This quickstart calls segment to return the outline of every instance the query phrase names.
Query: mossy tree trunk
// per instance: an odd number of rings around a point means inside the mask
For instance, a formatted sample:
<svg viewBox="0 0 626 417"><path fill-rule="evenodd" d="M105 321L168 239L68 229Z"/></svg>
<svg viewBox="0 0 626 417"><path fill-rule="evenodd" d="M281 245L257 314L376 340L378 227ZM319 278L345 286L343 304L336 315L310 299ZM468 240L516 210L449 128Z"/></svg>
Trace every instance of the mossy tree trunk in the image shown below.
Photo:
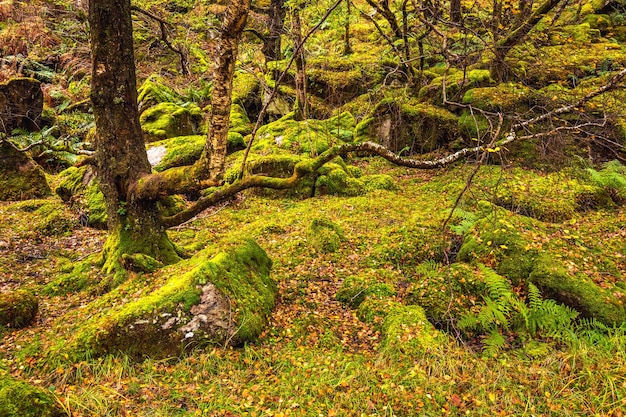
<svg viewBox="0 0 626 417"><path fill-rule="evenodd" d="M109 236L103 251L103 270L108 273L117 272L133 263L133 255L143 254L167 264L179 259L173 244L168 239L165 226L158 212L157 201L167 195L206 187L206 180L219 177L223 171L229 122L233 76L239 40L250 8L250 0L233 0L229 3L220 36L213 74L214 86L207 144L201 160L192 166L152 175L139 122L130 0L91 0L89 6L89 15L93 63L91 97L96 124L95 153L93 160L107 207Z"/></svg>
<svg viewBox="0 0 626 417"><path fill-rule="evenodd" d="M91 0L89 4L89 15L93 61L91 97L96 127L95 144L95 167L106 202L108 221L109 237L104 249L106 273L116 269L124 254L141 253L169 262L177 258L172 245L163 243L168 242L165 229L159 224L155 199L142 201L135 199L132 191L138 180L152 172L148 161L138 114L130 0Z"/></svg>
<svg viewBox="0 0 626 417"><path fill-rule="evenodd" d="M274 61L282 59L281 42L281 36L284 30L284 22L286 14L286 9L284 6L285 0L271 0L267 14L268 14L268 35L265 39L262 49L262 52L266 59L266 61Z"/></svg>

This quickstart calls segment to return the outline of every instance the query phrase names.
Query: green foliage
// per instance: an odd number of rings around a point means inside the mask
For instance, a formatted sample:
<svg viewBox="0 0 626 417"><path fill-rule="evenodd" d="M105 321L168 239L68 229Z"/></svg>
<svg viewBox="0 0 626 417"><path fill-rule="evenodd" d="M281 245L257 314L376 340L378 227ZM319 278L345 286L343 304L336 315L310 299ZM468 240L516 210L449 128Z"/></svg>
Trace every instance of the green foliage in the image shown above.
<svg viewBox="0 0 626 417"><path fill-rule="evenodd" d="M529 282L526 302L513 291L509 282L503 277L488 269L483 266L482 271L489 296L484 297L484 304L477 313L469 313L460 319L457 325L460 330L474 330L486 335L485 343L485 353L490 356L497 354L506 344L506 336L513 335L524 338L547 337L557 340L565 340L573 330L574 326L573 320L578 316L577 312L570 308L557 303L553 300L542 298L541 294L537 287Z"/></svg>
<svg viewBox="0 0 626 417"><path fill-rule="evenodd" d="M614 202L621 204L626 201L626 166L622 165L619 161L615 160L604 164L603 168L599 171L591 168L587 169L588 174L589 172L591 182L598 187L606 191Z"/></svg>
<svg viewBox="0 0 626 417"><path fill-rule="evenodd" d="M161 140L173 137L191 135L198 132L203 121L202 113L200 109L196 104L190 103L178 104L167 102L154 105L143 112L140 117L140 123L148 141L152 141Z"/></svg>

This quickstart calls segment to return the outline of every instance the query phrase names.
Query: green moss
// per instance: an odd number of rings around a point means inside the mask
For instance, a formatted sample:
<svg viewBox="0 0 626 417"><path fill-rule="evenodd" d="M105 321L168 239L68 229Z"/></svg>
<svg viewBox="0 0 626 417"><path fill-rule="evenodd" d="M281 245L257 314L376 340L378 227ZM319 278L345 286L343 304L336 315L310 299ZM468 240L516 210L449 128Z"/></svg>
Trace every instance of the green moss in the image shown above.
<svg viewBox="0 0 626 417"><path fill-rule="evenodd" d="M349 113L343 113L330 119L322 120L309 119L304 121L294 121L292 112L278 120L261 127L258 132L256 140L252 150L259 151L269 147L276 147L296 153L306 153L318 155L330 148L331 146L340 144L352 138L351 133L355 125L355 118Z"/></svg>
<svg viewBox="0 0 626 417"><path fill-rule="evenodd" d="M55 193L64 201L78 206L79 210L88 216L88 225L97 228L102 229L106 228L107 222L106 208L103 194L99 189L97 180L94 175L93 171L88 167L71 167L58 174L58 185L55 189Z"/></svg>
<svg viewBox="0 0 626 417"><path fill-rule="evenodd" d="M32 198L40 198L49 195L51 191L46 179L42 168L38 165L25 153L18 151L9 141L4 142L0 142L0 201L9 200L24 200Z"/></svg>
<svg viewBox="0 0 626 417"><path fill-rule="evenodd" d="M78 357L88 354L97 355L120 350L134 357L161 357L178 354L195 346L216 343L238 344L253 340L259 335L266 324L273 305L277 288L269 274L271 262L263 250L252 240L231 243L218 252L215 248L205 249L190 259L163 270L162 275L167 278L164 284L137 300L108 309L89 320L71 340L68 347ZM207 315L210 321L192 330L185 330L189 324L202 319L201 314ZM213 301L205 299L207 288L216 288L221 295ZM215 312L211 303L215 303L222 309ZM196 309L203 304L208 310ZM122 286L119 294L124 294ZM68 349L59 347L63 351Z"/></svg>
<svg viewBox="0 0 626 417"><path fill-rule="evenodd" d="M0 414L4 417L59 417L64 415L58 408L54 399L50 394L41 389L15 379L9 375L2 372L0 375Z"/></svg>
<svg viewBox="0 0 626 417"><path fill-rule="evenodd" d="M626 321L626 312L623 307L626 296L622 291L613 291L601 288L582 275L571 275L565 267L547 255L542 255L537 260L529 277L530 281L539 287L544 295L563 303L579 311L583 316L594 318L608 325L620 325Z"/></svg>
<svg viewBox="0 0 626 417"><path fill-rule="evenodd" d="M494 83L488 70L475 69L465 72L454 69L451 69L445 78L447 99L459 101L468 89L487 86ZM417 96L423 100L428 100L435 104L443 104L443 90L444 76L433 79L427 86L421 88Z"/></svg>
<svg viewBox="0 0 626 417"><path fill-rule="evenodd" d="M431 151L457 137L457 116L446 110L428 103L421 103L414 99L408 99L403 96L388 96L379 102L370 114L361 121L355 128L355 141L359 142L368 140L377 142L397 153L422 153Z"/></svg>
<svg viewBox="0 0 626 417"><path fill-rule="evenodd" d="M388 313L395 308L396 308L402 305L389 296L382 296L380 297L373 294L370 294L360 303L357 312L357 317L365 323L372 324L378 330L380 330L383 322Z"/></svg>
<svg viewBox="0 0 626 417"><path fill-rule="evenodd" d="M416 355L423 354L427 352L440 347L448 342L447 338L441 333L437 331L427 319L423 309L418 306L408 306L398 305L391 308L384 320L382 326L382 332L383 339L381 343L381 351L387 355L403 355L411 357Z"/></svg>
<svg viewBox="0 0 626 417"><path fill-rule="evenodd" d="M316 180L315 185L317 194L324 195L328 194L346 196L357 196L365 193L365 187L361 179L354 178L342 167L335 164L328 164L319 170L319 175Z"/></svg>
<svg viewBox="0 0 626 417"><path fill-rule="evenodd" d="M321 253L330 253L335 252L339 249L344 238L343 232L340 227L327 218L317 217L312 220L307 230L306 236L309 243L315 250Z"/></svg>
<svg viewBox="0 0 626 417"><path fill-rule="evenodd" d="M202 135L191 135L189 136L179 136L151 143L147 147L149 156L154 152L164 152L164 154L161 159L157 161L153 168L156 172L161 172L173 167L183 166L193 164L200 156L204 148L206 140L206 136Z"/></svg>
<svg viewBox="0 0 626 417"><path fill-rule="evenodd" d="M77 223L74 217L68 212L67 208L57 201L48 201L32 213L35 217L33 224L35 230L45 235L50 236L63 235L75 228Z"/></svg>
<svg viewBox="0 0 626 417"><path fill-rule="evenodd" d="M407 292L407 303L418 305L423 308L430 321L439 324L442 328L447 328L452 320L460 318L475 306L482 302L482 297L485 292L485 283L482 270L464 263L454 263L448 266L432 262L427 262L419 265L411 276L412 283Z"/></svg>
<svg viewBox="0 0 626 417"><path fill-rule="evenodd" d="M260 101L259 97L260 83L255 75L244 71L237 71L234 76L233 83L233 87L232 102L239 105L243 108L247 108L250 102Z"/></svg>
<svg viewBox="0 0 626 417"><path fill-rule="evenodd" d="M520 83L502 83L495 86L476 88L470 89L464 94L462 102L486 111L497 112L524 111L534 104L536 100L534 99L530 88Z"/></svg>
<svg viewBox="0 0 626 417"><path fill-rule="evenodd" d="M191 135L198 132L203 122L202 112L198 106L192 103L182 105L166 102L157 104L144 111L140 117L140 122L147 141L151 142L179 136Z"/></svg>
<svg viewBox="0 0 626 417"><path fill-rule="evenodd" d="M163 267L163 263L162 263L150 256L146 255L142 253L136 253L132 254L122 254L122 262L125 268L126 269L131 271L140 272L150 273L155 271Z"/></svg>
<svg viewBox="0 0 626 417"><path fill-rule="evenodd" d="M140 110L146 109L160 103L175 102L179 100L180 96L172 89L166 85L164 81L160 76L153 74L144 81L138 89L138 101Z"/></svg>
<svg viewBox="0 0 626 417"><path fill-rule="evenodd" d="M230 124L229 133L234 132L239 134L245 136L251 133L253 127L244 109L241 105L235 103L231 106L230 119Z"/></svg>
<svg viewBox="0 0 626 417"><path fill-rule="evenodd" d="M19 328L24 327L31 323L37 314L38 308L38 300L30 291L24 290L17 290L0 293L0 326L5 326L13 328Z"/></svg>
<svg viewBox="0 0 626 417"><path fill-rule="evenodd" d="M352 308L356 308L369 296L374 296L379 298L392 297L396 294L394 287L389 283L384 282L388 274L386 270L370 270L361 275L355 275L346 277L336 294L336 299L348 305Z"/></svg>
<svg viewBox="0 0 626 417"><path fill-rule="evenodd" d="M368 192L376 190L382 190L393 191L397 189L394 178L387 174L373 174L369 175L365 175L358 178L364 185L364 190Z"/></svg>

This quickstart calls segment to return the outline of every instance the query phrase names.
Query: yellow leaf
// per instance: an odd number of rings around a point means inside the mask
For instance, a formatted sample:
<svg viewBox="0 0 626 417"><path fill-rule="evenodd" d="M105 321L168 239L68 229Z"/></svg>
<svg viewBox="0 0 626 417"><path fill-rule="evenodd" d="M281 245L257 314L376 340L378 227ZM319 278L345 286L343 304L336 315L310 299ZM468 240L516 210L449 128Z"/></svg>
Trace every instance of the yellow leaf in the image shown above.
<svg viewBox="0 0 626 417"><path fill-rule="evenodd" d="M496 394L494 393L490 393L488 394L489 400L493 403L495 403L496 399Z"/></svg>
<svg viewBox="0 0 626 417"><path fill-rule="evenodd" d="M488 241L487 244L487 246L491 246L492 245L492 241Z"/></svg>

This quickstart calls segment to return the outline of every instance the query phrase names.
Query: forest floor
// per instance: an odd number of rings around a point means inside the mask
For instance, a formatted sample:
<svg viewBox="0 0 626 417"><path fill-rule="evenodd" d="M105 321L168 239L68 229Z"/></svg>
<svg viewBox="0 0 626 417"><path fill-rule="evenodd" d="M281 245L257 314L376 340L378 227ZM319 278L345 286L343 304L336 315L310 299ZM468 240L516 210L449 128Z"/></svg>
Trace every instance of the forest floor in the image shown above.
<svg viewBox="0 0 626 417"><path fill-rule="evenodd" d="M366 173L386 172L396 180L397 190L372 192L358 197L321 196L304 200L247 194L210 211L169 232L173 240L190 251L237 237L254 238L273 260L272 276L279 284L279 294L269 326L256 343L236 348L216 347L193 351L175 359L135 361L121 353L74 363L67 358L46 357L51 345L70 336L63 330L87 318L80 311L97 296L86 291L54 296L43 295L42 288L70 265L100 250L107 233L76 225L61 234L41 233L41 221L31 208L34 202L0 204L0 287L28 286L39 293L40 307L35 324L23 330L4 330L0 345L1 367L18 377L52 392L71 416L173 416L194 415L217 416L280 416L547 415L621 415L626 405L626 346L623 327L593 339L581 337L565 344L541 338L520 346L513 343L493 356L482 355L479 340L470 340L451 334L449 343L418 353L383 347L380 325L360 321L356 311L334 297L347 277L371 274L395 285L394 301L406 303L406 288L415 278L419 262L411 258L410 251L423 253L440 247L441 226L472 168L466 165L435 172L419 172L389 166L379 160L357 162ZM626 210L622 207L608 211L580 213L565 223L546 224L546 241L562 238L564 230L588 248L599 242L626 241ZM338 252L317 253L306 240L306 228L313 218L326 217L341 227L345 237ZM416 223L433 232L421 241L406 241ZM609 254L622 274L626 274L623 249L621 253ZM480 194L481 175L468 195ZM61 205L55 196L47 200ZM446 291L433 285L431 291ZM554 252L555 257L568 255Z"/></svg>

